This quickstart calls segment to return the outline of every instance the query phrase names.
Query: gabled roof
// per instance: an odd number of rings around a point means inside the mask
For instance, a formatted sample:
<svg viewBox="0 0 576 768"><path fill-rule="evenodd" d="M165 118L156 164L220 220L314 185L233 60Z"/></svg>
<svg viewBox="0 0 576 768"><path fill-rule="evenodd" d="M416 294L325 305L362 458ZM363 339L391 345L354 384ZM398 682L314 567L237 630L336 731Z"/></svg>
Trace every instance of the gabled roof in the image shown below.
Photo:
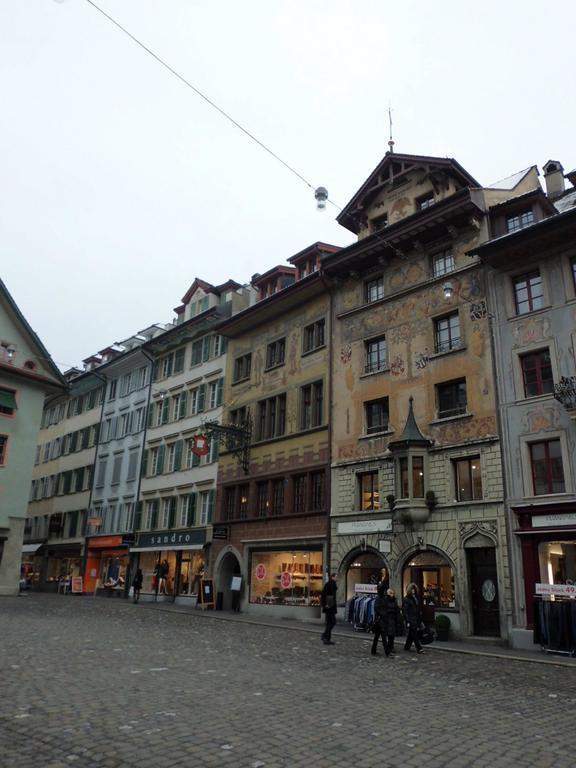
<svg viewBox="0 0 576 768"><path fill-rule="evenodd" d="M181 300L183 304L187 304L190 300L198 288L200 288L206 293L212 293L219 296L224 290L236 290L242 286L231 279L217 286L215 286L199 278L195 278L194 281L186 293Z"/></svg>
<svg viewBox="0 0 576 768"><path fill-rule="evenodd" d="M17 368L12 365L6 366L13 375L21 375L27 378L58 387L66 387L65 379L53 361L49 353L34 330L32 328L24 316L2 280L0 278L0 298L4 299L13 313L15 321L19 324L21 332L28 338L30 343L38 352L38 357L42 360L42 364L48 369L48 377L41 374L21 368Z"/></svg>
<svg viewBox="0 0 576 768"><path fill-rule="evenodd" d="M538 175L538 170L536 165L534 165L515 173L487 186L487 189L504 190L513 190L532 170L536 170Z"/></svg>
<svg viewBox="0 0 576 768"><path fill-rule="evenodd" d="M296 275L296 268L291 266L283 265L276 265L264 273L255 275L252 277L251 284L257 287L268 281L275 275Z"/></svg>
<svg viewBox="0 0 576 768"><path fill-rule="evenodd" d="M408 172L416 170L420 167L427 166L447 171L457 178L463 186L480 187L479 182L466 171L455 159L386 152L384 157L337 217L338 222L357 235L360 228L355 213L364 207L366 203L386 185L390 185L400 181Z"/></svg>
<svg viewBox="0 0 576 768"><path fill-rule="evenodd" d="M286 260L291 264L296 264L305 258L320 253L320 255L327 254L331 254L337 252L342 247L332 245L319 241L308 246L288 259Z"/></svg>

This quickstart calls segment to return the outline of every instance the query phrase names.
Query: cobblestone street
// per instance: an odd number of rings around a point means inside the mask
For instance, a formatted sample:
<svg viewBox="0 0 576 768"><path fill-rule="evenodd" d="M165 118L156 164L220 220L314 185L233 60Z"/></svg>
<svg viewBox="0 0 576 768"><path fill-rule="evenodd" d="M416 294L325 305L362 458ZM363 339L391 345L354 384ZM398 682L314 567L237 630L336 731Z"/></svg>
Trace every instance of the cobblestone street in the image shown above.
<svg viewBox="0 0 576 768"><path fill-rule="evenodd" d="M316 633L221 621L193 614L173 613L120 601L38 595L0 601L0 766L52 768L75 765L83 768L133 766L244 766L254 768L332 766L384 767L553 766L574 766L573 734L567 725L576 705L576 670L564 667L431 651L419 657L399 650L395 658L370 657L368 640L338 637L336 646L324 647Z"/></svg>

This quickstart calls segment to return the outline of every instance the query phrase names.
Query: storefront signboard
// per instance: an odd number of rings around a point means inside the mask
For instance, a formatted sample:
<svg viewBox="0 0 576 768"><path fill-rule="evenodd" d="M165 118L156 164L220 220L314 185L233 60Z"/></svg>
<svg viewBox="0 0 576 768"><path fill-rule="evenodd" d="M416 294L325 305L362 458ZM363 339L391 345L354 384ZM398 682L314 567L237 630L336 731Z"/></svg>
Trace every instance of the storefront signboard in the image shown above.
<svg viewBox="0 0 576 768"><path fill-rule="evenodd" d="M214 606L213 579L201 579L200 582L200 586L198 604L204 607Z"/></svg>
<svg viewBox="0 0 576 768"><path fill-rule="evenodd" d="M365 584L357 583L354 587L355 593L376 594L377 592L377 584Z"/></svg>
<svg viewBox="0 0 576 768"><path fill-rule="evenodd" d="M228 540L229 534L229 530L228 526L214 526L212 536L213 540Z"/></svg>
<svg viewBox="0 0 576 768"><path fill-rule="evenodd" d="M361 534L383 532L388 532L392 531L392 519L385 519L365 520L346 522L341 522L337 524L337 534Z"/></svg>
<svg viewBox="0 0 576 768"><path fill-rule="evenodd" d="M258 564L255 569L255 575L257 580L261 581L265 579L266 577L266 567L262 564Z"/></svg>
<svg viewBox="0 0 576 768"><path fill-rule="evenodd" d="M190 529L176 531L170 530L140 533L139 532L136 543L136 548L140 550L147 549L169 549L184 546L201 545L206 542L206 529Z"/></svg>
<svg viewBox="0 0 576 768"><path fill-rule="evenodd" d="M292 581L292 575L287 571L283 571L281 574L281 585L283 589L289 589L291 585Z"/></svg>
<svg viewBox="0 0 576 768"><path fill-rule="evenodd" d="M576 513L561 513L563 514L532 515L532 526L535 528L553 527L567 525L576 525Z"/></svg>
<svg viewBox="0 0 576 768"><path fill-rule="evenodd" d="M81 594L83 590L83 580L81 576L76 576L71 578L71 592L75 594Z"/></svg>
<svg viewBox="0 0 576 768"><path fill-rule="evenodd" d="M240 592L242 588L242 577L240 576L234 576L232 577L231 586L231 591L236 592Z"/></svg>
<svg viewBox="0 0 576 768"><path fill-rule="evenodd" d="M535 586L536 595L545 595L576 598L576 585L568 584L549 584L537 583Z"/></svg>

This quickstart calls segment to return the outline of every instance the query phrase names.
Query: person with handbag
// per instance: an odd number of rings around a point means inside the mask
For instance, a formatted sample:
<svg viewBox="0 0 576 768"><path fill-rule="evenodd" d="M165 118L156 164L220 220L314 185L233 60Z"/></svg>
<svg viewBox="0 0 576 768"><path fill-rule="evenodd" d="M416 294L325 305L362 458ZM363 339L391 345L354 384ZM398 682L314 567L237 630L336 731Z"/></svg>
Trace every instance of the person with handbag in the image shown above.
<svg viewBox="0 0 576 768"><path fill-rule="evenodd" d="M371 655L377 655L378 638L381 637L385 655L389 656L394 653L394 643L397 627L400 620L400 611L393 589L385 590L385 585L382 581L378 588L378 595L375 601L375 611L376 619L373 640L371 650Z"/></svg>
<svg viewBox="0 0 576 768"><path fill-rule="evenodd" d="M332 574L324 586L322 590L320 601L322 609L325 615L325 629L321 636L322 642L328 645L334 644L331 638L331 633L336 623L337 603L337 574Z"/></svg>
<svg viewBox="0 0 576 768"><path fill-rule="evenodd" d="M418 635L418 630L422 621L422 611L418 595L418 589L415 583L410 583L407 588L405 596L403 600L402 610L406 626L406 641L404 647L404 651L410 651L413 642L419 655L424 653Z"/></svg>

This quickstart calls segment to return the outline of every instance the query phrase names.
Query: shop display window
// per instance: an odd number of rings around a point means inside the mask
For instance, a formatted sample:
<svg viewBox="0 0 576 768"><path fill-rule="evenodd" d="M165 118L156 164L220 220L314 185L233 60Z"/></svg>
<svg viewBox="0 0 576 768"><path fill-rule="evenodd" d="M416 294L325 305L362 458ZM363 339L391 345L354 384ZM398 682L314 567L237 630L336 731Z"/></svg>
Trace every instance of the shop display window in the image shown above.
<svg viewBox="0 0 576 768"><path fill-rule="evenodd" d="M546 584L576 584L576 540L570 541L542 542L538 545L539 562L540 566L540 582Z"/></svg>
<svg viewBox="0 0 576 768"><path fill-rule="evenodd" d="M52 557L48 559L46 577L46 582L56 582L63 578L81 576L81 560L78 558L56 558Z"/></svg>
<svg viewBox="0 0 576 768"><path fill-rule="evenodd" d="M416 583L420 596L424 605L446 608L456 608L455 596L454 575L452 567L448 560L438 553L427 551L413 556L406 565L403 572L403 595L410 583Z"/></svg>
<svg viewBox="0 0 576 768"><path fill-rule="evenodd" d="M323 566L322 551L298 551L281 551L253 552L251 556L251 569L250 602L274 605L309 606L316 606L320 604L320 596L323 585Z"/></svg>
<svg viewBox="0 0 576 768"><path fill-rule="evenodd" d="M197 595L199 588L199 580L204 577L205 564L204 555L200 553L183 551L182 555L182 559L180 567L179 595Z"/></svg>
<svg viewBox="0 0 576 768"><path fill-rule="evenodd" d="M120 556L103 556L101 561L100 572L100 585L107 589L123 590L125 585L126 574L128 563L128 555Z"/></svg>
<svg viewBox="0 0 576 768"><path fill-rule="evenodd" d="M382 557L376 553L370 552L366 552L357 555L349 566L346 575L346 600L351 599L356 593L356 585L361 584L365 584L376 585L382 581L388 586L389 582L389 575Z"/></svg>
<svg viewBox="0 0 576 768"><path fill-rule="evenodd" d="M139 567L142 571L143 575L143 581L142 592L163 594L170 595L174 595L174 579L176 571L176 551L155 551L151 552L140 553Z"/></svg>

